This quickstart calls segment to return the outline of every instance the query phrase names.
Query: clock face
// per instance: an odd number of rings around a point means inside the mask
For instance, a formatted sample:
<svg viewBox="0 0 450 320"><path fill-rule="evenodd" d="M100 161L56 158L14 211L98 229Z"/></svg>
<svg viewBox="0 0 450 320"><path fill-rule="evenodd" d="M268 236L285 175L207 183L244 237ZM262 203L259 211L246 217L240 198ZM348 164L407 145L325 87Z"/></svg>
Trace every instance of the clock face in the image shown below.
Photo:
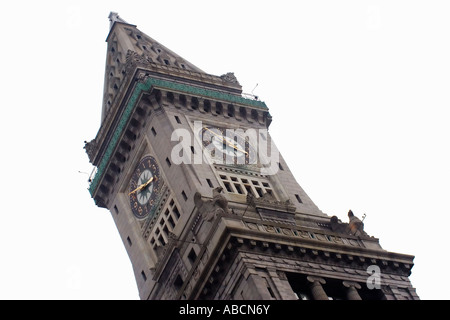
<svg viewBox="0 0 450 320"><path fill-rule="evenodd" d="M159 197L161 181L159 169L155 159L150 156L145 156L138 164L131 178L129 193L130 206L133 213L137 218L145 218L151 213Z"/></svg>
<svg viewBox="0 0 450 320"><path fill-rule="evenodd" d="M235 130L227 130L222 128L209 126L204 126L199 133L203 146L203 147L207 149L207 154L210 155L214 162L232 165L241 165L256 164L256 150L246 137Z"/></svg>

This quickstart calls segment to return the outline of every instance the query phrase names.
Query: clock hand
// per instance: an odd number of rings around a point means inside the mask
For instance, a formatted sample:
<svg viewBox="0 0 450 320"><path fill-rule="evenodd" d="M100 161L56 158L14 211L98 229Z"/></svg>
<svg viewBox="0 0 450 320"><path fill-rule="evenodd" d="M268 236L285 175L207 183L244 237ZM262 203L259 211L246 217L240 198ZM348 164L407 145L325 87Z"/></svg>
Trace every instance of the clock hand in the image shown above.
<svg viewBox="0 0 450 320"><path fill-rule="evenodd" d="M141 185L139 186L128 194L129 195L133 194L134 193L143 189L143 185Z"/></svg>
<svg viewBox="0 0 450 320"><path fill-rule="evenodd" d="M228 141L220 135L216 133L208 128L205 128L209 131L214 135L218 137L229 146L233 147L235 150L243 152L243 153L248 154L248 152L246 152L246 151L236 147L236 146Z"/></svg>
<svg viewBox="0 0 450 320"><path fill-rule="evenodd" d="M153 177L149 179L146 183L142 184L128 194L129 195L130 195L145 188L153 181Z"/></svg>
<svg viewBox="0 0 450 320"><path fill-rule="evenodd" d="M246 151L239 148L234 144L230 142L225 139L222 140L227 144L227 145L232 147L233 148L237 151L240 151L246 154L248 154L248 152L246 152Z"/></svg>
<svg viewBox="0 0 450 320"><path fill-rule="evenodd" d="M224 140L222 136L223 135L220 135L209 129L210 128L205 127L205 129L212 133L214 135L222 139L223 140Z"/></svg>
<svg viewBox="0 0 450 320"><path fill-rule="evenodd" d="M149 184L153 181L154 177L152 177L144 184L142 189L146 188Z"/></svg>
<svg viewBox="0 0 450 320"><path fill-rule="evenodd" d="M246 152L246 151L239 148L234 145L230 144L229 145L235 149L237 151L244 152L242 153L248 154L248 152Z"/></svg>

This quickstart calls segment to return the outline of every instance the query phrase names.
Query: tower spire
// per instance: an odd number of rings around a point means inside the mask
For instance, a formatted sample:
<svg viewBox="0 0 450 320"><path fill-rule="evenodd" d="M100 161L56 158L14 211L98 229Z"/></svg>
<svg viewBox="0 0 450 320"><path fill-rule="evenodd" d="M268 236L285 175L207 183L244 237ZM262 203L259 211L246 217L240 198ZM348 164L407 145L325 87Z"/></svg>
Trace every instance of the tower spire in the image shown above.
<svg viewBox="0 0 450 320"><path fill-rule="evenodd" d="M103 121L123 83L127 59L127 56L132 56L136 59L146 64L153 64L170 68L180 69L185 72L205 73L202 70L139 30L136 25L129 23L120 17L118 13L111 11L108 17L110 22L109 32L106 41L108 44L105 73L102 120Z"/></svg>
<svg viewBox="0 0 450 320"><path fill-rule="evenodd" d="M122 19L117 12L113 12L111 11L108 17L110 21L110 29L111 29L115 22L119 22L123 23L128 24L125 20Z"/></svg>

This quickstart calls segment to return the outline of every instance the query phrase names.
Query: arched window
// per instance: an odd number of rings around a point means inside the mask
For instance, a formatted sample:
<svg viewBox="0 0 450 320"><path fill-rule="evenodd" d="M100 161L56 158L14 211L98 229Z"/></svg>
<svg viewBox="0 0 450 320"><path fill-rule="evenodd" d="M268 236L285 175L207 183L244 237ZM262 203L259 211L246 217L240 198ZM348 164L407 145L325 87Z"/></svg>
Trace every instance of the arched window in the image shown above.
<svg viewBox="0 0 450 320"><path fill-rule="evenodd" d="M221 114L223 113L223 107L221 103L220 102L216 102L216 114L220 115Z"/></svg>
<svg viewBox="0 0 450 320"><path fill-rule="evenodd" d="M234 117L235 113L235 109L233 105L229 104L228 107L228 116L230 117Z"/></svg>
<svg viewBox="0 0 450 320"><path fill-rule="evenodd" d="M241 117L244 119L246 119L247 115L247 113L245 107L240 107L240 108L239 112Z"/></svg>
<svg viewBox="0 0 450 320"><path fill-rule="evenodd" d="M211 105L209 100L204 100L204 104L203 109L205 112L210 112L211 110Z"/></svg>
<svg viewBox="0 0 450 320"><path fill-rule="evenodd" d="M252 119L256 121L258 120L258 111L254 109L251 111L251 113Z"/></svg>
<svg viewBox="0 0 450 320"><path fill-rule="evenodd" d="M197 98L196 97L192 97L191 100L191 105L192 109L197 110L199 105L199 102Z"/></svg>

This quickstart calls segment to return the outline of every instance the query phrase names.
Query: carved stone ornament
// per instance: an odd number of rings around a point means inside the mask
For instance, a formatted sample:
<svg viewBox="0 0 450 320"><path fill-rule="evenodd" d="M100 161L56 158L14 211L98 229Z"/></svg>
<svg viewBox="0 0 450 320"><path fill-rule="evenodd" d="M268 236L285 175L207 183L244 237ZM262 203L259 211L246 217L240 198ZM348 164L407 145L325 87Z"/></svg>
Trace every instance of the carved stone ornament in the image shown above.
<svg viewBox="0 0 450 320"><path fill-rule="evenodd" d="M136 52L131 50L128 50L126 56L126 67L127 73L133 71L136 66L140 66L145 67L143 66L148 66L153 63L152 59L148 56L144 54L140 55Z"/></svg>
<svg viewBox="0 0 450 320"><path fill-rule="evenodd" d="M229 72L225 74L220 76L222 79L228 82L236 84L240 84L239 83L233 72Z"/></svg>
<svg viewBox="0 0 450 320"><path fill-rule="evenodd" d="M364 230L364 225L362 221L354 215L352 211L350 210L349 209L348 215L349 219L349 223L342 223L336 216L332 216L330 220L330 228L331 226L332 231L348 235L363 236L368 236L366 232Z"/></svg>
<svg viewBox="0 0 450 320"><path fill-rule="evenodd" d="M247 203L251 206L256 208L257 207L267 208L276 210L283 209L287 210L289 212L295 212L296 208L292 203L290 199L289 199L285 201L280 201L276 200L274 196L268 193L264 193L262 197L256 198L251 193L247 193Z"/></svg>
<svg viewBox="0 0 450 320"><path fill-rule="evenodd" d="M348 213L349 220L349 224L350 232L351 234L359 236L360 235L367 235L364 231L364 225L363 223L358 217L354 216L353 212L350 209Z"/></svg>
<svg viewBox="0 0 450 320"><path fill-rule="evenodd" d="M84 140L85 145L84 148L89 158L90 163L92 163L93 165L95 155L97 152L98 147L95 139L94 139L89 142L85 141Z"/></svg>
<svg viewBox="0 0 450 320"><path fill-rule="evenodd" d="M204 220L209 221L221 214L228 214L232 213L228 206L228 201L222 193L223 187L218 187L213 190L213 199L209 200L203 200L200 193L197 192L194 197L194 201L196 205L201 213Z"/></svg>

